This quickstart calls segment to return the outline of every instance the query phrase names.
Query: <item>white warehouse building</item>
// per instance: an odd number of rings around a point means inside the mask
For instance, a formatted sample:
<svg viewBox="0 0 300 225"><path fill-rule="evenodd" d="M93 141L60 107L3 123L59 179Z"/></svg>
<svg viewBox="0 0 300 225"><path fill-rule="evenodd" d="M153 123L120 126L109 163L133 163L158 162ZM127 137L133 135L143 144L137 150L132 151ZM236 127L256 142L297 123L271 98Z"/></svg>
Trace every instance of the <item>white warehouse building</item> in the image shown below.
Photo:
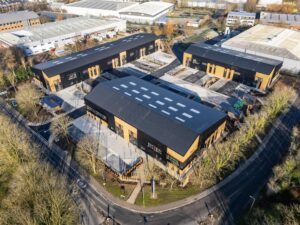
<svg viewBox="0 0 300 225"><path fill-rule="evenodd" d="M58 48L63 46L67 44L72 44L77 40L87 35L90 35L100 39L103 38L112 36L118 32L126 31L126 20L114 19L107 20L101 19L97 19L82 17L77 17L73 18L51 23L48 23L33 27L29 27L25 29L0 34L0 47L6 47L15 46L19 47L23 49L26 55L32 55L37 54Z"/></svg>
<svg viewBox="0 0 300 225"><path fill-rule="evenodd" d="M178 5L184 7L196 7L203 8L220 9L224 9L226 8L228 4L243 4L247 1L245 0L178 0Z"/></svg>
<svg viewBox="0 0 300 225"><path fill-rule="evenodd" d="M64 5L60 8L67 11L67 13L84 16L108 17L119 17L119 13L120 11L128 9L139 4L140 3L134 2L121 2L117 1L101 0L83 0L81 1L76 2L69 4Z"/></svg>
<svg viewBox="0 0 300 225"><path fill-rule="evenodd" d="M228 13L226 21L226 25L230 27L236 26L240 26L245 27L253 26L255 25L256 13L251 13L242 11L238 12L233 12L233 11Z"/></svg>
<svg viewBox="0 0 300 225"><path fill-rule="evenodd" d="M298 31L284 28L259 24L251 28L228 40L222 44L222 47L247 53L269 58L278 60L283 62L282 70L285 70L290 73L295 74L300 72L300 32Z"/></svg>
<svg viewBox="0 0 300 225"><path fill-rule="evenodd" d="M283 0L259 0L257 4L258 7L267 7L268 5L275 4L281 5L283 2Z"/></svg>
<svg viewBox="0 0 300 225"><path fill-rule="evenodd" d="M164 17L168 15L174 8L174 4L165 2L153 1L149 1L151 2L146 2L135 6L125 10L123 10L119 13L121 18L133 23L148 24L152 24Z"/></svg>

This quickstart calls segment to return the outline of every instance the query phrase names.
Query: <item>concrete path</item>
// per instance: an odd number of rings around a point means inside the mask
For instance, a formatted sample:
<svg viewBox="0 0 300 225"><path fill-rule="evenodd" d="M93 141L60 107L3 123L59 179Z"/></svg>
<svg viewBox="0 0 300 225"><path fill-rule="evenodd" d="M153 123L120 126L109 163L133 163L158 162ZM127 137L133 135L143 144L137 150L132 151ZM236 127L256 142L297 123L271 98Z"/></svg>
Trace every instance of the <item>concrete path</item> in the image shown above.
<svg viewBox="0 0 300 225"><path fill-rule="evenodd" d="M131 195L128 199L127 202L131 204L134 204L135 203L136 199L138 196L142 188L142 186L141 182L138 182L136 185L136 186Z"/></svg>
<svg viewBox="0 0 300 225"><path fill-rule="evenodd" d="M146 180L145 173L145 167L144 169L145 164L140 165L137 169L137 173L139 178L140 176L140 182L137 183L136 186L131 195L128 199L127 202L131 204L134 204Z"/></svg>

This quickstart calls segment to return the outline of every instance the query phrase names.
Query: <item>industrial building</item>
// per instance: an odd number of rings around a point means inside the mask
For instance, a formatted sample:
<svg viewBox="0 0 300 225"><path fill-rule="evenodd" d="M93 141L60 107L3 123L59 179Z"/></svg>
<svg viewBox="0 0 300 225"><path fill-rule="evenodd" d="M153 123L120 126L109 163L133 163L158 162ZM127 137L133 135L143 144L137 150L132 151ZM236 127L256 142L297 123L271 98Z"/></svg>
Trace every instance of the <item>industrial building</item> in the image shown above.
<svg viewBox="0 0 300 225"><path fill-rule="evenodd" d="M270 24L277 24L288 25L292 27L299 28L300 28L300 14L287 14L281 13L265 12L261 12L260 15L260 22Z"/></svg>
<svg viewBox="0 0 300 225"><path fill-rule="evenodd" d="M277 5L281 5L283 2L283 0L259 0L257 4L258 7L268 7L266 6L274 4Z"/></svg>
<svg viewBox="0 0 300 225"><path fill-rule="evenodd" d="M26 0L0 0L0 12L2 13L6 12L17 11L20 7L21 9L22 4L26 2Z"/></svg>
<svg viewBox="0 0 300 225"><path fill-rule="evenodd" d="M202 43L197 43L188 47L184 54L183 61L183 65L203 71L210 75L225 79L236 81L261 90L261 91L265 91L269 88L282 65L282 61L275 60L240 52Z"/></svg>
<svg viewBox="0 0 300 225"><path fill-rule="evenodd" d="M80 82L89 78L95 78L103 72L111 70L114 68L124 65L125 63L133 61L158 50L162 49L161 43L157 36L153 34L142 33L126 37L113 42L106 43L89 49L59 58L43 63L36 65L32 68L37 80L46 88L51 92L55 92Z"/></svg>
<svg viewBox="0 0 300 225"><path fill-rule="evenodd" d="M223 43L221 47L234 50L268 58L283 61L282 70L286 70L291 73L296 74L300 72L300 32L298 31L279 27L264 25L259 24L245 31Z"/></svg>
<svg viewBox="0 0 300 225"><path fill-rule="evenodd" d="M62 9L69 13L77 15L86 16L94 16L98 17L102 16L103 17L107 16L112 17L119 17L119 12L130 8L139 4L140 3L132 2L111 1L95 0L84 0L80 1L65 5L62 6Z"/></svg>
<svg viewBox="0 0 300 225"><path fill-rule="evenodd" d="M166 16L174 9L174 4L165 2L155 1L149 1L151 2L146 2L132 7L128 9L125 9L120 12L119 13L121 18L133 23L148 24L153 24L157 21Z"/></svg>
<svg viewBox="0 0 300 225"><path fill-rule="evenodd" d="M28 27L38 25L40 25L40 21L39 17L35 12L29 11L16 11L18 12L13 12L1 13L0 16L0 32L5 32L9 31L22 29Z"/></svg>
<svg viewBox="0 0 300 225"><path fill-rule="evenodd" d="M213 142L221 136L225 128L226 122L226 114L207 106L201 104L167 90L151 83L135 77L129 76L124 78L116 79L98 84L85 98L85 102L87 106L88 116L96 121L103 126L107 127L154 158L165 164L169 172L182 176L191 168L192 161L197 154L199 154L201 148L210 146Z"/></svg>
<svg viewBox="0 0 300 225"><path fill-rule="evenodd" d="M203 8L220 9L224 9L226 8L228 4L242 4L246 2L246 0L179 0L178 3L179 6L186 7L196 7Z"/></svg>
<svg viewBox="0 0 300 225"><path fill-rule="evenodd" d="M126 31L126 21L117 19L112 19L108 20L102 19L97 19L82 17L78 17L50 23L48 23L33 27L27 27L26 29L10 32L0 34L0 47L4 47L17 46L23 49L24 53L27 55L32 55L41 53L56 49L62 47L67 44L73 44L75 41L84 37L87 35L93 35L95 38L100 39L108 37L113 35L120 31Z"/></svg>
<svg viewBox="0 0 300 225"><path fill-rule="evenodd" d="M256 17L256 13L243 12L243 11L241 12L229 12L227 16L226 23L227 26L230 27L247 27L254 26Z"/></svg>

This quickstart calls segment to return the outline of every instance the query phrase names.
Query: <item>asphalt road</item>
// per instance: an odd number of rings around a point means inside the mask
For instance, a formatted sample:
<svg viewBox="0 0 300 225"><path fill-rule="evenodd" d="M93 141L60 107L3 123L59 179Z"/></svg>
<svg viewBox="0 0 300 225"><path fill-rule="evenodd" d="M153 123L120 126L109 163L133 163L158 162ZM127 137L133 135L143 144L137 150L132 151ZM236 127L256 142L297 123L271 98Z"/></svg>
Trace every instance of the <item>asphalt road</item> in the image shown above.
<svg viewBox="0 0 300 225"><path fill-rule="evenodd" d="M235 222L245 210L249 209L250 205L253 201L250 196L256 196L264 186L271 175L273 166L280 162L287 151L290 139L291 128L300 122L300 98L290 107L286 115L282 117L279 124L269 136L269 138L261 148L260 152L255 160L249 161L247 168L241 171L235 171L239 175L234 175L230 181L220 186L215 190L208 194L194 200L190 198L190 202L186 205L175 209L163 211L159 211L151 213L140 211L131 210L115 204L105 197L91 185L87 185L86 190L86 194L103 210L107 212L110 216L123 225L141 224L162 225L198 224L198 222L206 218L208 214L213 212L217 207L223 217L219 224L234 224Z"/></svg>
<svg viewBox="0 0 300 225"><path fill-rule="evenodd" d="M245 210L249 210L250 205L253 201L250 196L256 196L264 186L271 175L273 166L280 162L287 151L291 135L290 134L292 127L300 123L300 99L298 97L295 103L289 109L285 116L281 117L280 121L274 130L264 141L264 145L255 153L257 158L248 162L244 169L239 169L226 180L210 190L190 198L176 208L163 210L152 210L152 213L147 210L134 210L115 203L105 197L106 195L90 181L79 173L75 164L68 165L65 160L52 151L48 151L47 155L51 158L58 168L64 168L69 178L75 180L79 179L84 180L87 184L83 191L87 198L116 221L123 225L145 224L158 225L183 225L196 224L217 208L219 213L222 217L219 224L234 224L235 222ZM35 133L39 140L41 136Z"/></svg>

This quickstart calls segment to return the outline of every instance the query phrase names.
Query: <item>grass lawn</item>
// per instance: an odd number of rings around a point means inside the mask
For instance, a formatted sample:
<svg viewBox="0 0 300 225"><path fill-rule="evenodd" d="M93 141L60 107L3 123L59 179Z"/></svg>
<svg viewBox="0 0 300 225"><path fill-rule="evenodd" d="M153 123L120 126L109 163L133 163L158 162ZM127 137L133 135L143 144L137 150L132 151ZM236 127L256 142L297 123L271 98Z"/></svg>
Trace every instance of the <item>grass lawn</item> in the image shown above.
<svg viewBox="0 0 300 225"><path fill-rule="evenodd" d="M112 175L108 174L107 177L105 185L104 186L104 181L101 175L93 175L91 174L106 190L114 196L124 200L127 200L130 196L135 186L134 184L128 184L120 183L116 180L112 178Z"/></svg>
<svg viewBox="0 0 300 225"><path fill-rule="evenodd" d="M145 186L144 189L144 205L143 202L143 195L141 191L137 198L135 204L138 205L148 207L156 206L169 203L172 202L186 198L199 192L199 188L195 186L190 186L187 188L174 187L171 191L169 188L162 188L158 186L156 186L157 199L152 199L150 198L151 194L151 187L149 186Z"/></svg>
<svg viewBox="0 0 300 225"><path fill-rule="evenodd" d="M183 42L186 43L194 43L196 42L205 40L206 35L208 34L210 30L208 29L198 34L195 34L184 39Z"/></svg>
<svg viewBox="0 0 300 225"><path fill-rule="evenodd" d="M107 178L105 182L102 174L98 173L97 174L93 174L91 170L84 165L78 160L77 161L75 156L75 158L76 162L80 165L83 170L91 176L102 186L110 193L114 196L124 200L127 200L131 194L135 187L135 184L130 184L120 183L117 179L115 175L109 170L106 170L105 174L103 175Z"/></svg>

